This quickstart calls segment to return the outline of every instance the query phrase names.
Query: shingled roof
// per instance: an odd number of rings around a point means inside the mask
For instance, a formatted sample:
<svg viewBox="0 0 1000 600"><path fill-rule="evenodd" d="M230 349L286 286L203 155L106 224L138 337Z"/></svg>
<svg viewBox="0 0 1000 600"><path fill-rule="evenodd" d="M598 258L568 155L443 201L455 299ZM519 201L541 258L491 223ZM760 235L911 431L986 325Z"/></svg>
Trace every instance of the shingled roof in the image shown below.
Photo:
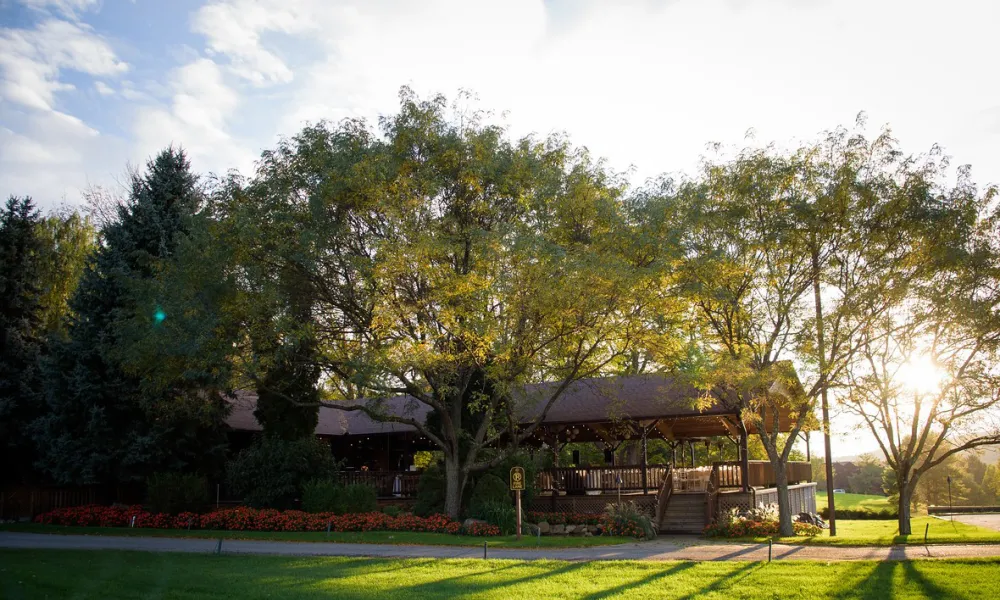
<svg viewBox="0 0 1000 600"><path fill-rule="evenodd" d="M543 425L561 425L626 421L666 420L673 424L678 434L691 436L726 435L730 430L720 420L724 417L735 418L736 411L718 402L699 407L698 398L702 395L694 388L662 375L638 375L618 377L585 379L571 383L547 413ZM320 410L315 434L327 436L362 435L412 432L416 429L409 425L374 420L362 411L346 411L324 406ZM527 384L516 396L521 406L521 424L531 424L541 413L547 400L557 387L558 383ZM256 393L241 390L231 402L233 409L226 422L235 430L260 431L261 427L253 414L256 404ZM383 410L390 414L425 420L430 408L409 395L379 400ZM788 418L782 418L783 431Z"/></svg>

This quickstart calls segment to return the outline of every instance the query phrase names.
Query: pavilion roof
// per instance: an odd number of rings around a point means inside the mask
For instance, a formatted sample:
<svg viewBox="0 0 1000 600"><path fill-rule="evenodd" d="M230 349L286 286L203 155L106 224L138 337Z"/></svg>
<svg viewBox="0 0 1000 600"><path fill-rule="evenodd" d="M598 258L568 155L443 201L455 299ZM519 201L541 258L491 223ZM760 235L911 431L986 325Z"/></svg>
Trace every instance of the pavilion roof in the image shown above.
<svg viewBox="0 0 1000 600"><path fill-rule="evenodd" d="M570 384L550 409L543 421L546 430L559 431L571 425L596 425L597 429L639 423L648 427L655 426L663 437L693 438L732 434L738 411L716 400L705 402L698 390L673 378L660 375L636 375L578 380ZM320 410L315 434L327 436L364 435L415 432L415 428L405 424L376 421L361 411L345 411L323 405ZM546 402L557 387L557 382L526 385L515 397L520 410L522 424L530 424L539 416ZM226 421L235 430L260 431L261 427L253 414L256 404L256 393L240 390L231 401L233 409ZM410 396L399 396L373 401L379 403L382 412L424 421L431 408ZM790 430L791 418L785 414L778 420L782 431ZM587 441L597 435L592 428L576 441Z"/></svg>

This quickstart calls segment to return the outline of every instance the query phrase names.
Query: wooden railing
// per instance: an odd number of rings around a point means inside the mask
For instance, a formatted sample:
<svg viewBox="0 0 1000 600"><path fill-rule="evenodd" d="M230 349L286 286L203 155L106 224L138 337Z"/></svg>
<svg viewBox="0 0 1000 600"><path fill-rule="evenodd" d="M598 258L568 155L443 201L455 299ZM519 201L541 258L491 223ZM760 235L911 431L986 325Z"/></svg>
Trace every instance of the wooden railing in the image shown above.
<svg viewBox="0 0 1000 600"><path fill-rule="evenodd" d="M385 498L392 497L415 497L420 473L411 471L342 471L339 475L340 481L345 484L362 484L372 486L376 491L377 496Z"/></svg>
<svg viewBox="0 0 1000 600"><path fill-rule="evenodd" d="M546 469L539 472L537 476L537 486L539 491L581 495L591 491L608 493L620 490L624 492L645 491L659 488L671 467L665 465L647 466L644 472L642 466L596 467L570 467Z"/></svg>
<svg viewBox="0 0 1000 600"><path fill-rule="evenodd" d="M662 521L669 503L671 497L673 493L673 475L674 473L672 469L668 469L657 494L657 502L655 516L655 524L658 529L662 526Z"/></svg>
<svg viewBox="0 0 1000 600"><path fill-rule="evenodd" d="M712 467L718 471L718 488L738 488L742 487L741 467L739 461L715 462ZM769 461L750 461L748 465L749 485L753 487L773 487L776 482L772 465ZM787 483L791 484L810 481L811 477L811 464L806 462L790 462L786 464Z"/></svg>

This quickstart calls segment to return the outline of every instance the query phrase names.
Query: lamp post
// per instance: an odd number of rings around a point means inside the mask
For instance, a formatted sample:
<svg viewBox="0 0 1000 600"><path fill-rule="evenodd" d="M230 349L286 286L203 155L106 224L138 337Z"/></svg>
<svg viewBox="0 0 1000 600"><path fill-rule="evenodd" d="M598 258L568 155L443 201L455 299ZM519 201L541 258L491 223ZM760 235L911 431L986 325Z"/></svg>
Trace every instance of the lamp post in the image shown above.
<svg viewBox="0 0 1000 600"><path fill-rule="evenodd" d="M952 500L951 483L951 479L950 475L945 479L947 480L949 500L949 504L950 520L953 521L953 505Z"/></svg>

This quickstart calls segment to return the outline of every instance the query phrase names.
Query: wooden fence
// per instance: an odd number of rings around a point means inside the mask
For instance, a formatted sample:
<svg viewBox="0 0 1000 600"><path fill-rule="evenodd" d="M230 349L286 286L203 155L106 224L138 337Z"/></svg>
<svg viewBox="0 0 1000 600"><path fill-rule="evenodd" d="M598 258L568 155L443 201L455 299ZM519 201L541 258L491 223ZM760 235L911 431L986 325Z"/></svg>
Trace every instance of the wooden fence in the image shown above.
<svg viewBox="0 0 1000 600"><path fill-rule="evenodd" d="M654 491L659 488L670 467L665 465L645 467L645 478L642 466L574 467L556 468L541 470L537 476L537 487L540 492L563 493L570 495L582 495L589 492L611 493L620 490L624 492L641 491Z"/></svg>
<svg viewBox="0 0 1000 600"><path fill-rule="evenodd" d="M339 475L341 482L345 484L361 484L368 485L374 488L378 497L383 498L395 497L400 498L408 498L416 496L417 489L420 473L411 471L342 471Z"/></svg>
<svg viewBox="0 0 1000 600"><path fill-rule="evenodd" d="M111 488L99 486L61 487L48 487L24 485L8 486L0 491L0 519L31 519L36 515L56 509L95 504L109 505L118 502L131 504L141 502L141 494L130 488Z"/></svg>

